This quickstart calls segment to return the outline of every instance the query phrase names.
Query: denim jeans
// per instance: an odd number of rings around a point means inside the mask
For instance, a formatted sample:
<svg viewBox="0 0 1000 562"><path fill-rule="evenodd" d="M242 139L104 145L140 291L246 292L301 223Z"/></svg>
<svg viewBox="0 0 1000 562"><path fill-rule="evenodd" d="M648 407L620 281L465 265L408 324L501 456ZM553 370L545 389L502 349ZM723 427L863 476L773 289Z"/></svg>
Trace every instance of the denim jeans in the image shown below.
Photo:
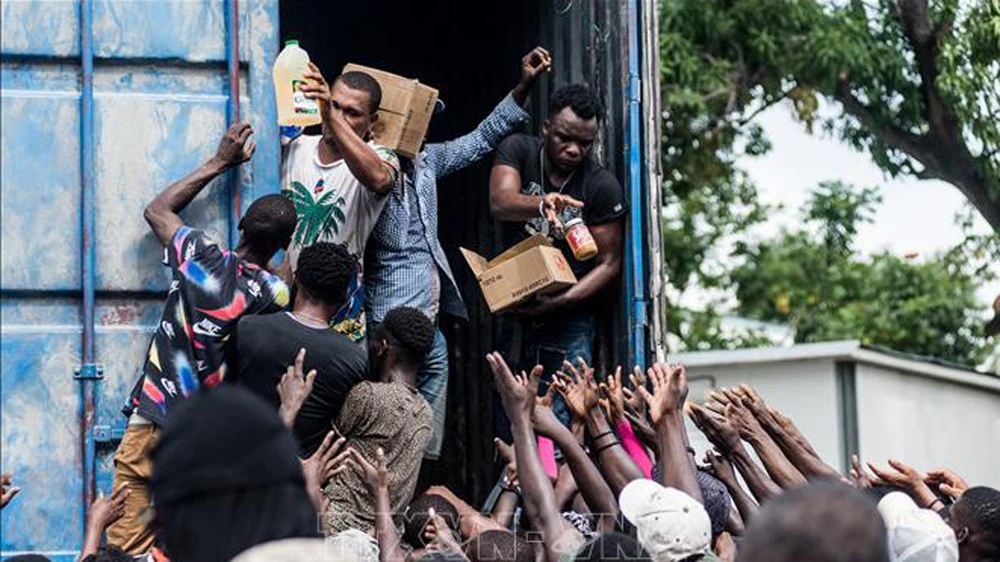
<svg viewBox="0 0 1000 562"><path fill-rule="evenodd" d="M421 394L431 407L433 415L433 432L425 450L425 458L435 460L439 458L443 442L447 409L448 365L448 354L447 341L440 330L436 330L434 346L421 366L417 378L417 385Z"/></svg>
<svg viewBox="0 0 1000 562"><path fill-rule="evenodd" d="M533 319L505 319L500 331L500 348L512 369L528 371L536 365L541 365L544 369L538 392L541 396L547 391L555 372L563 370L563 361L571 361L575 366L579 357L590 364L592 360L592 349L595 326L593 315L583 311L571 311L560 315ZM553 411L564 424L569 425L570 414L560 395L556 394L553 403ZM504 427L498 428L501 435L509 435L508 419L502 415ZM519 322L521 332L520 337L515 333Z"/></svg>

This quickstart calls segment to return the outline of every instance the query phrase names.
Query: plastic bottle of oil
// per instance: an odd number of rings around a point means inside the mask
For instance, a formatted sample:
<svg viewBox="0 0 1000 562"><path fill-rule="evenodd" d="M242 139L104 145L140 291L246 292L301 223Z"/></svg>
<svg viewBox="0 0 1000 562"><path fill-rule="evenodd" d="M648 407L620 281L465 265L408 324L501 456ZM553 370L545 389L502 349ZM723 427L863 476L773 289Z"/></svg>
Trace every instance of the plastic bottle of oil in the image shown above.
<svg viewBox="0 0 1000 562"><path fill-rule="evenodd" d="M297 40L285 41L285 47L276 58L273 69L273 78L275 86L279 125L287 126L294 125L303 127L317 124L321 122L321 118L316 100L307 98L299 89L305 82L304 75L308 70L309 57L306 51L299 47Z"/></svg>

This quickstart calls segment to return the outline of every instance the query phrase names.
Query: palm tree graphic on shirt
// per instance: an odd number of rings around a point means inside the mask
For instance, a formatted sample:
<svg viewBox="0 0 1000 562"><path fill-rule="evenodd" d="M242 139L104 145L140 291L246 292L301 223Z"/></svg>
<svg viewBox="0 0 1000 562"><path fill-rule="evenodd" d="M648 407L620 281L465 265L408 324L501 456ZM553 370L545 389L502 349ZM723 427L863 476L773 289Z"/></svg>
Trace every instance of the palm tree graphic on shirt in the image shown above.
<svg viewBox="0 0 1000 562"><path fill-rule="evenodd" d="M290 189L285 192L294 204L298 218L298 223L294 237L295 243L302 247L314 244L318 239L333 238L339 233L339 227L347 221L342 208L345 204L345 199L338 196L338 190L330 191L322 195L318 200L314 198L314 194L322 193L324 189L324 179L319 179L312 192L301 183L297 181L290 181Z"/></svg>

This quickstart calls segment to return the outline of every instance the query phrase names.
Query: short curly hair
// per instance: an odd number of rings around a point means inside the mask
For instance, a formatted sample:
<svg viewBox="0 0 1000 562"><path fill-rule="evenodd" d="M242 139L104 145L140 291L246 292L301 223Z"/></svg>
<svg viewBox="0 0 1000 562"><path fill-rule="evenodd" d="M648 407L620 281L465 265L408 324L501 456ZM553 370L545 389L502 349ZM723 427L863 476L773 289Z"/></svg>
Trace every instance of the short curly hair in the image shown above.
<svg viewBox="0 0 1000 562"><path fill-rule="evenodd" d="M348 251L344 245L327 242L319 242L306 247L300 252L295 273L296 282L300 290L304 290L308 295L330 305L337 306L346 301L348 283L352 276L356 275L357 261Z"/></svg>
<svg viewBox="0 0 1000 562"><path fill-rule="evenodd" d="M600 100L587 86L580 84L573 84L561 88L552 95L549 108L549 117L552 117L568 106L580 119L588 120L596 117L599 122L604 118L604 109Z"/></svg>
<svg viewBox="0 0 1000 562"><path fill-rule="evenodd" d="M400 351L402 355L413 365L420 365L434 346L435 328L432 322L419 310L407 307L400 307L389 311L377 329L376 336L384 338Z"/></svg>
<svg viewBox="0 0 1000 562"><path fill-rule="evenodd" d="M535 558L533 546L525 539L511 532L503 530L488 530L482 532L468 542L463 549L470 562L533 562Z"/></svg>
<svg viewBox="0 0 1000 562"><path fill-rule="evenodd" d="M270 258L277 250L287 248L290 243L297 224L297 217L294 205L289 198L279 194L268 194L254 200L238 224L244 239L250 247Z"/></svg>

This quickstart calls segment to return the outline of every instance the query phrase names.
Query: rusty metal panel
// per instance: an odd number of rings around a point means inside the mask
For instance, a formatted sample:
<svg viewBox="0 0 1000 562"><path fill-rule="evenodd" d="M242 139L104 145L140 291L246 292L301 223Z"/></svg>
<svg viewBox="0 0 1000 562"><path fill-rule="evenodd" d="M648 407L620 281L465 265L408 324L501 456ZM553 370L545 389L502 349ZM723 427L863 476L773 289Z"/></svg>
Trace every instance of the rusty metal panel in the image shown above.
<svg viewBox="0 0 1000 562"><path fill-rule="evenodd" d="M225 2L221 0L191 2L96 0L92 3L93 58L93 173L94 264L94 362L103 367L103 376L89 383L96 387L94 418L84 422L80 383L73 372L83 362L85 334L82 219L82 140L88 131L82 120L81 20L87 1L3 1L0 49L0 183L2 190L0 293L3 356L0 365L0 462L24 490L0 515L0 557L36 551L56 560L74 560L82 541L86 448L96 446L97 488L109 491L113 450L126 422L119 410L136 378L170 278L160 263L162 252L142 218L143 207L158 191L210 157L225 127L229 85L227 77ZM278 138L269 77L270 65L277 50L277 0L240 1L241 114L255 126L259 138ZM184 214L186 220L226 243L230 227L228 185L222 181L208 187ZM238 185L244 207L258 194L278 191L278 145L261 141L252 165L242 167Z"/></svg>

